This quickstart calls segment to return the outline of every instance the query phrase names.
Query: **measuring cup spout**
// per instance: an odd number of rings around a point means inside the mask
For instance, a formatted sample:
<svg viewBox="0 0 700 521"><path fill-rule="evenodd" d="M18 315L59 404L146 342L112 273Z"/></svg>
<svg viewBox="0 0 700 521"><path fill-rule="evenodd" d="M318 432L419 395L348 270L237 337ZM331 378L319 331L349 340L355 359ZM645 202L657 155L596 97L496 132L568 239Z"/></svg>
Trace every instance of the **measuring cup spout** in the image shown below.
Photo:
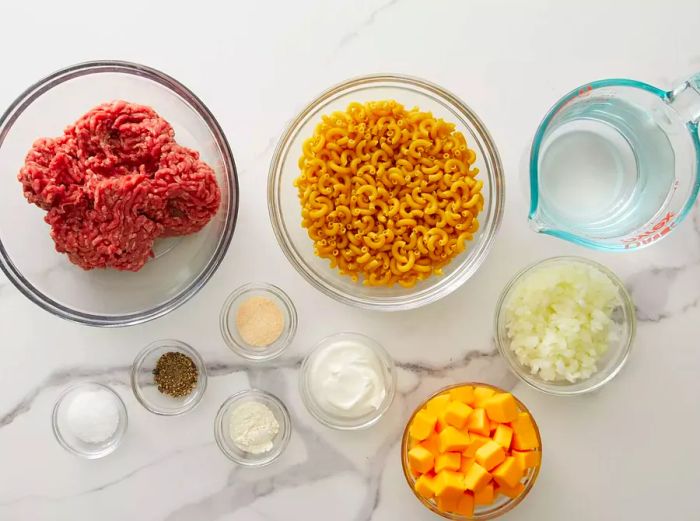
<svg viewBox="0 0 700 521"><path fill-rule="evenodd" d="M700 122L700 72L683 83L673 90L667 93L667 102L674 108L681 118L690 123L696 125Z"/></svg>

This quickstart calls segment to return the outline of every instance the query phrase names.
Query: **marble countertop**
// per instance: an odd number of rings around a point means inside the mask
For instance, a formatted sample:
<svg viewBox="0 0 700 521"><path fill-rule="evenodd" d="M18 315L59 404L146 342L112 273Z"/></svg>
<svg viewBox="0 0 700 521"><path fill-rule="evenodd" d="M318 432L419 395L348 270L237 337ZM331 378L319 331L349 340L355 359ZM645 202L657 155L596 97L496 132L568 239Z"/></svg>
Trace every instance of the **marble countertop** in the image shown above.
<svg viewBox="0 0 700 521"><path fill-rule="evenodd" d="M526 500L503 520L695 520L700 463L695 445L700 436L700 350L696 336L700 321L700 213L697 209L673 235L653 247L628 255L595 253L528 230L526 164L531 136L544 113L562 93L587 81L607 77L630 77L668 88L700 69L698 0L676 0L672 10L663 2L450 1L390 0L379 1L211 2L21 2L14 0L0 6L3 65L0 106L7 106L29 83L62 66L89 59L112 58L145 63L173 75L197 93L217 116L231 143L239 169L242 199L238 226L229 253L213 279L195 298L168 316L141 326L112 330L83 327L52 316L31 304L0 274L0 520L278 521L290 519L349 521L438 520L417 502L402 479L398 444L408 414L428 393L453 382L476 379L511 388L534 412L543 434L544 462L538 482ZM284 126L312 97L330 85L355 75L391 71L424 77L456 93L482 117L499 147L507 177L507 204L501 230L488 260L473 278L451 296L419 310L388 314L352 309L328 299L308 285L287 262L274 240L265 205L266 175L273 148ZM639 328L632 355L621 374L601 391L577 399L545 396L518 382L496 353L492 340L492 316L496 299L507 280L527 263L558 254L582 255L604 262L625 280L638 307ZM355 330L377 338L397 361L399 392L386 418L370 430L348 433L332 431L316 423L304 409L297 390L298 364L318 338L342 330ZM297 339L280 360L255 368L230 353L220 337L217 314L228 292L250 280L266 280L282 286L297 304L300 321ZM278 394L291 409L295 429L288 449L276 464L260 470L239 469L221 454L213 439L213 418L226 396L251 385ZM147 342L166 337L179 338L198 348L205 358L212 378L201 406L183 417L159 418L141 407L130 392L127 375L134 356ZM112 384L126 402L130 416L129 432L117 452L99 461L85 461L68 454L54 441L50 424L51 409L59 393L70 383L89 379Z"/></svg>

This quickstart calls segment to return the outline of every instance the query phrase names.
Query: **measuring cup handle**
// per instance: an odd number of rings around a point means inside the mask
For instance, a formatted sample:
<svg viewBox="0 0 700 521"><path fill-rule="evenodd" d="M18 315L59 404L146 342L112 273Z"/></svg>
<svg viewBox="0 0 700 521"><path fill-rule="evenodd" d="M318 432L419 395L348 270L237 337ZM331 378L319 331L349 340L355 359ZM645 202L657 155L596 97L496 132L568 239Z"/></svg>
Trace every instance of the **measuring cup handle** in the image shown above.
<svg viewBox="0 0 700 521"><path fill-rule="evenodd" d="M668 93L667 100L671 105L685 120L696 124L700 123L700 72L691 77L678 87Z"/></svg>

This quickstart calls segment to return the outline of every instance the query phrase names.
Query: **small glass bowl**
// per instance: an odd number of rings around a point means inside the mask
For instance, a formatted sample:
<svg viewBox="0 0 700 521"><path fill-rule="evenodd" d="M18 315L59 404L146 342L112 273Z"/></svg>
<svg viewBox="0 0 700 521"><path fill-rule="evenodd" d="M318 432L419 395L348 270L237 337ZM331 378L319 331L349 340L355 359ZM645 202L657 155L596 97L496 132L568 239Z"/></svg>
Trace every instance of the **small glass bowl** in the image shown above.
<svg viewBox="0 0 700 521"><path fill-rule="evenodd" d="M554 395L576 395L596 390L613 379L619 372L628 359L636 332L635 306L623 283L611 270L596 262L581 257L554 257L531 265L519 272L506 286L496 307L495 324L495 340L500 353L506 359L514 373L527 384L543 392ZM536 375L531 374L529 369L521 364L509 346L509 340L506 328L506 305L513 290L521 280L535 270L563 263L579 263L590 266L608 277L617 288L620 301L619 306L613 312L612 318L620 329L619 340L614 344L609 346L605 354L599 359L597 372L587 379L571 383L567 381L546 381Z"/></svg>
<svg viewBox="0 0 700 521"><path fill-rule="evenodd" d="M479 521L493 519L499 517L515 508L529 493L536 481L540 472L542 457L542 442L539 429L534 417L524 404L514 396L520 411L529 413L537 435L539 449L535 449L540 453L540 464L533 468L528 469L523 482L524 488L523 492L514 498L499 495L491 505L480 505L475 507L474 515L469 517L447 512L443 512L438 509L435 501L431 499L426 499L415 491L415 484L416 478L411 471L408 459L408 452L411 448L409 428L415 416L431 399L452 389L469 385L476 386L489 387L500 393L510 392L492 385L478 382L465 382L442 388L427 398L416 408L407 422L402 438L401 455L403 474L410 488L421 503L433 512L447 519L458 521Z"/></svg>
<svg viewBox="0 0 700 521"><path fill-rule="evenodd" d="M292 341L296 333L298 319L295 307L288 295L280 288L271 284L260 282L243 285L230 294L223 305L220 315L220 327L222 335L229 348L242 357L254 361L265 361L277 358ZM259 347L251 345L245 342L240 335L236 326L236 318L240 305L252 297L265 297L276 303L282 311L285 323L280 336L271 345Z"/></svg>
<svg viewBox="0 0 700 521"><path fill-rule="evenodd" d="M111 388L103 384L92 382L87 382L74 385L66 389L59 397L54 407L52 417L52 426L55 437L61 446L69 452L87 459L96 459L101 458L113 452L119 445L127 429L128 423L128 417L125 404L118 394ZM115 433L108 439L100 443L87 443L72 433L65 417L67 409L73 399L82 392L99 390L108 392L113 398L119 414L119 422Z"/></svg>
<svg viewBox="0 0 700 521"><path fill-rule="evenodd" d="M486 127L473 110L450 92L425 80L396 74L380 74L355 78L330 88L311 102L287 127L273 155L268 178L268 208L274 232L284 254L297 271L314 287L338 301L361 308L388 311L411 309L431 303L453 292L474 275L485 260L492 246L503 215L505 200L505 189L502 165L494 142ZM481 226L466 250L444 267L442 276L431 276L410 288L400 286L386 287L370 286L355 282L330 266L329 261L315 255L313 242L301 224L301 207L294 181L299 175L298 160L302 152L303 141L311 136L322 115L345 109L352 102L362 102L392 98L408 107L416 106L454 124L457 130L463 133L469 145L476 153L475 165L480 171L479 177L483 182L484 207L479 216Z"/></svg>
<svg viewBox="0 0 700 521"><path fill-rule="evenodd" d="M153 342L147 346L137 355L132 366L131 379L132 390L137 399L147 410L158 415L169 416L179 415L191 410L201 401L207 386L207 375L204 361L195 349L181 341L172 339L165 339ZM153 372L160 357L167 352L180 352L192 359L198 371L198 381L192 392L185 397L177 398L161 393L155 384Z"/></svg>
<svg viewBox="0 0 700 521"><path fill-rule="evenodd" d="M230 459L241 466L250 467L260 467L268 465L278 458L288 445L292 432L291 419L288 410L281 400L269 393L258 389L242 390L231 396L222 404L215 418L214 433L217 444L223 453ZM267 406L271 411L279 424L280 429L273 441L273 447L270 451L260 454L254 454L241 450L233 441L230 435L230 426L231 414L235 407L243 403L251 401L261 403Z"/></svg>
<svg viewBox="0 0 700 521"><path fill-rule="evenodd" d="M369 427L377 423L387 411L394 399L396 388L396 373L394 361L386 350L375 340L362 334L347 332L343 332L323 338L305 359L302 364L300 374L300 390L303 401L310 414L318 421L328 427L340 430L357 430ZM356 418L345 418L331 415L319 406L310 389L310 370L314 360L322 351L340 341L351 340L369 347L381 362L384 373L385 397L379 408L369 414Z"/></svg>

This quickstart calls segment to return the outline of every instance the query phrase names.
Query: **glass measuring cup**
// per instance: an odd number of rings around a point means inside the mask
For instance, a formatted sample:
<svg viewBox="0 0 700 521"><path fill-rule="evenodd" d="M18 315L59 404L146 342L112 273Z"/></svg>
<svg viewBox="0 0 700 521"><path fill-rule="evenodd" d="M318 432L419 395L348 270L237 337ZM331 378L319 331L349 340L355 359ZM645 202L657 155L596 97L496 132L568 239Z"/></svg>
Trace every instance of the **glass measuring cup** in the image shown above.
<svg viewBox="0 0 700 521"><path fill-rule="evenodd" d="M535 230L595 249L606 250L633 250L653 243L667 235L683 220L694 204L700 185L700 138L698 134L700 115L700 73L671 91L665 91L641 82L625 79L611 79L592 82L573 90L557 102L542 121L535 135L530 157L530 178L531 200L529 220Z"/></svg>

